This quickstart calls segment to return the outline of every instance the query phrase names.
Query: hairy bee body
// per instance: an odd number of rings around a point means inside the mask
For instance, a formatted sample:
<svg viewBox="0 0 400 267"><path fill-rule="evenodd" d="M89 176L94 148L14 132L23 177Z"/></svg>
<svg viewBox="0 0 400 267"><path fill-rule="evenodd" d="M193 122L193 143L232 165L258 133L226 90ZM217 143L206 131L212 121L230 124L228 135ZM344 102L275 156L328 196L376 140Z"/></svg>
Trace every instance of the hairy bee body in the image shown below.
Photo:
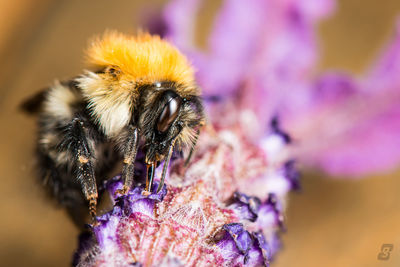
<svg viewBox="0 0 400 267"><path fill-rule="evenodd" d="M148 172L146 188L149 192L152 188L154 169L161 161L165 161L161 181L162 185L172 152L186 147L193 148L204 119L199 90L195 84L192 68L185 57L174 47L157 36L146 34L131 37L115 33L106 33L103 38L93 41L88 50L88 60L98 71L94 72L88 71L69 82L58 82L37 97L32 98L32 102L37 102L40 97L39 130L37 149L41 178L59 202L66 207L76 222L82 220L82 207L89 205L90 212L95 219L98 194L97 188L118 161L123 163L122 176L125 188L119 193L126 193L133 184L136 157L139 146L144 153Z"/></svg>

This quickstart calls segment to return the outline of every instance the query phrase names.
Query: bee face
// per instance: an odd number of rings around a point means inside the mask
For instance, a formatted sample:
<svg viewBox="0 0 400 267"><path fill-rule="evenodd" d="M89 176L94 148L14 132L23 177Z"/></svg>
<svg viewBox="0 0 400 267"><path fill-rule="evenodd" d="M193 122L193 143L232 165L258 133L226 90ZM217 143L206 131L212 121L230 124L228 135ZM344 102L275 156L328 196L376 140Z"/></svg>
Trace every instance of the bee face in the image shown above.
<svg viewBox="0 0 400 267"><path fill-rule="evenodd" d="M196 127L198 127L202 118L202 110L198 96L190 96L186 97L179 95L177 87L183 86L170 82L157 82L149 86L145 86L139 90L141 93L139 102L144 104L139 107L139 114L135 115L138 119L138 126L145 140L146 160L149 162L155 162L163 160L168 153L168 149L171 145L175 145L180 148L186 145L192 145L196 131Z"/></svg>

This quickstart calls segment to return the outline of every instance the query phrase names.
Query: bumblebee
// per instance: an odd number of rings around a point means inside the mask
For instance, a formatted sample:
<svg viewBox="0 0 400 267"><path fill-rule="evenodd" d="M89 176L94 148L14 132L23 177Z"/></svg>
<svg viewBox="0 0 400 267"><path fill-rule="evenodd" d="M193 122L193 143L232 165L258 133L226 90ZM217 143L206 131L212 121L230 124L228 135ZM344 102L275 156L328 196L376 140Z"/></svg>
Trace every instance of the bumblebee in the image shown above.
<svg viewBox="0 0 400 267"><path fill-rule="evenodd" d="M59 202L66 207L73 217L79 216L75 210L79 205L89 206L89 214L95 219L98 199L98 186L105 176L120 160L123 164L121 176L124 182L123 189L118 192L125 195L134 183L135 161L139 147L144 153L144 161L147 167L146 191L150 192L153 184L155 169L160 162L164 161L160 182L157 188L157 193L162 188L172 153L187 148L190 152L187 160L189 160L198 137L200 127L205 122L199 88L195 82L193 68L185 57L172 45L158 36L142 33L135 36L128 36L114 32L107 32L102 36L92 40L87 50L87 60L95 71L88 71L67 82L58 82L24 103L25 110L37 111L39 115L39 130L37 146L37 152L41 178Z"/></svg>

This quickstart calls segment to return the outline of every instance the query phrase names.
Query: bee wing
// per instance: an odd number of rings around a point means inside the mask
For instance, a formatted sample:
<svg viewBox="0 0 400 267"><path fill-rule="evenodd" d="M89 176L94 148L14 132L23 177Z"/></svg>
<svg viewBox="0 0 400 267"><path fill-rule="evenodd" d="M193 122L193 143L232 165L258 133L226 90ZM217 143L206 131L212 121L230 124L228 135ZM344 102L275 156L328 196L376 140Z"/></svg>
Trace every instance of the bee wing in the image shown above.
<svg viewBox="0 0 400 267"><path fill-rule="evenodd" d="M45 88L22 102L19 107L20 109L28 114L36 115L37 114L42 110L42 108L46 95L50 88Z"/></svg>

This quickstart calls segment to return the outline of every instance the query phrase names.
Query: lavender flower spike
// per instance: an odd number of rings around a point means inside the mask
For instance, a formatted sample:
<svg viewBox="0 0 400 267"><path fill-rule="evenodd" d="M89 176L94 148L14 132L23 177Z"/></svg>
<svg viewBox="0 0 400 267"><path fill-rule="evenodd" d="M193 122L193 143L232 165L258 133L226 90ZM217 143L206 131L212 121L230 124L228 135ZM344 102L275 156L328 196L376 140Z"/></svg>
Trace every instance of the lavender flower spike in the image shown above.
<svg viewBox="0 0 400 267"><path fill-rule="evenodd" d="M277 251L277 234L282 225L282 215L275 205L285 206L285 196L290 187L276 187L277 191L272 205L270 199L274 189L274 184L291 184L281 172L286 160L278 162L269 159L280 158L278 154L284 152L284 147L280 150L275 150L276 155L268 154L267 147L249 143L242 128L237 124L230 127L220 127L216 124L213 130L206 130L200 137L198 149L190 166L184 170L184 159L175 159L171 167L167 183L158 195L156 192L157 182L153 187L152 195L143 195L143 187L137 185L125 196L115 195L117 190L123 187L119 177L107 181L106 188L113 197L114 205L112 210L98 218L99 224L91 229L92 235L82 239L74 261L75 266L132 266L132 264L147 266L193 266L226 265L268 266L273 252ZM273 138L276 133L272 131L266 138ZM260 188L260 183L271 184Z"/></svg>

